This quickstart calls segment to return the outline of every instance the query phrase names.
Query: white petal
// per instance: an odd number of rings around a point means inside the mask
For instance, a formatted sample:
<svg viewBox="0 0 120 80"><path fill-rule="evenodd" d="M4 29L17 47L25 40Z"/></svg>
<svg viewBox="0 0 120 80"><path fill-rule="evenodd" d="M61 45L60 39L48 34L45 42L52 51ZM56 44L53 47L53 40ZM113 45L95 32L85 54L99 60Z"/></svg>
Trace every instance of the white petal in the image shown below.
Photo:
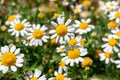
<svg viewBox="0 0 120 80"><path fill-rule="evenodd" d="M10 52L14 52L16 48L16 46L12 46L10 49Z"/></svg>
<svg viewBox="0 0 120 80"><path fill-rule="evenodd" d="M11 70L14 72L18 71L16 70L18 69L14 66L11 66Z"/></svg>
<svg viewBox="0 0 120 80"><path fill-rule="evenodd" d="M34 77L38 78L41 74L41 71L37 69L35 71Z"/></svg>
<svg viewBox="0 0 120 80"><path fill-rule="evenodd" d="M52 21L51 23L55 28L58 24Z"/></svg>
<svg viewBox="0 0 120 80"><path fill-rule="evenodd" d="M16 49L15 53L16 55L20 52L20 48Z"/></svg>

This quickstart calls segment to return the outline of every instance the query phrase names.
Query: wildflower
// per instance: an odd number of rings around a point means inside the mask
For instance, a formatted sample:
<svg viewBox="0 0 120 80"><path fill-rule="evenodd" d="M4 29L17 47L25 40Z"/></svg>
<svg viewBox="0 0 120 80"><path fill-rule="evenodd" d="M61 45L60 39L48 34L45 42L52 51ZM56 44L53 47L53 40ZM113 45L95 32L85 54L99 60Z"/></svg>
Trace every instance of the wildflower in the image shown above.
<svg viewBox="0 0 120 80"><path fill-rule="evenodd" d="M87 7L92 3L88 0L84 0L82 4L83 6Z"/></svg>
<svg viewBox="0 0 120 80"><path fill-rule="evenodd" d="M67 50L69 51L65 51L67 52L62 54L65 54L61 56L65 56L62 58L62 61L66 62L67 66L70 62L70 66L73 66L75 62L76 63L78 64L79 62L83 62L85 60L81 57L84 56L87 54L87 49L85 49L81 47L76 47L78 48L74 48Z"/></svg>
<svg viewBox="0 0 120 80"><path fill-rule="evenodd" d="M118 11L114 11L110 12L110 14L108 16L110 20L116 19L115 20L115 22L119 23L120 21L120 9L116 10Z"/></svg>
<svg viewBox="0 0 120 80"><path fill-rule="evenodd" d="M1 26L1 29L3 32L7 30L7 27L5 26Z"/></svg>
<svg viewBox="0 0 120 80"><path fill-rule="evenodd" d="M114 37L118 39L120 39L120 29L118 28L115 29L110 32L112 32Z"/></svg>
<svg viewBox="0 0 120 80"><path fill-rule="evenodd" d="M71 20L72 19L68 19L64 25L64 22L65 18L63 17L59 17L57 18L58 24L52 21L51 23L55 28L55 30L50 30L50 32L48 33L53 34L51 37L51 39L56 38L56 43L60 42L58 43L62 44L69 40L71 36L75 35L73 34L74 30L75 29L71 26L67 26L70 24Z"/></svg>
<svg viewBox="0 0 120 80"><path fill-rule="evenodd" d="M100 53L102 53L102 50L98 49L95 51L95 58L98 58Z"/></svg>
<svg viewBox="0 0 120 80"><path fill-rule="evenodd" d="M62 72L58 70L58 73L56 70L54 73L55 77L52 77L47 80L70 80L72 79L68 78L66 73L63 74Z"/></svg>
<svg viewBox="0 0 120 80"><path fill-rule="evenodd" d="M7 24L5 25L10 25L14 20L19 19L22 17L18 14L15 15L10 15L5 23Z"/></svg>
<svg viewBox="0 0 120 80"><path fill-rule="evenodd" d="M50 40L50 44L53 45L57 44L56 43L56 39L54 38Z"/></svg>
<svg viewBox="0 0 120 80"><path fill-rule="evenodd" d="M103 38L102 40L106 42L108 42L103 45L102 44L102 48L104 48L104 51L113 52L114 49L115 52L119 52L119 49L115 46L119 45L118 42L119 41L115 38L113 37L115 36L109 35L108 38Z"/></svg>
<svg viewBox="0 0 120 80"><path fill-rule="evenodd" d="M74 7L75 6L71 6L72 10L73 10L74 14L79 14L81 11L82 5L77 5Z"/></svg>
<svg viewBox="0 0 120 80"><path fill-rule="evenodd" d="M49 39L49 36L47 36L45 31L48 29L45 25L41 26L40 24L35 25L34 23L32 26L32 28L29 28L29 31L27 39L31 39L30 42L34 44L31 45L39 46L38 45L42 46L44 41L45 42L49 41L46 39ZM43 42L42 42L42 41L43 41Z"/></svg>
<svg viewBox="0 0 120 80"><path fill-rule="evenodd" d="M75 20L75 25L74 26L78 29L74 32L81 34L83 34L89 32L96 27L93 25L88 24L90 23L91 19L87 19L87 20L82 19L81 22L77 20Z"/></svg>
<svg viewBox="0 0 120 80"><path fill-rule="evenodd" d="M92 59L88 57L84 57L84 61L81 63L82 67L87 67L91 65L93 61L92 60Z"/></svg>
<svg viewBox="0 0 120 80"><path fill-rule="evenodd" d="M85 39L81 39L83 38L81 36L77 36L75 37L71 37L69 41L68 42L69 47L70 46L74 45L83 46L85 42Z"/></svg>
<svg viewBox="0 0 120 80"><path fill-rule="evenodd" d="M21 21L18 19L16 20L14 20L11 24L10 29L7 30L10 32L12 32L12 35L16 35L14 36L19 37L21 34L21 36L25 36L27 33L28 28L31 26L29 22L26 22L26 19L22 20L24 21Z"/></svg>
<svg viewBox="0 0 120 80"><path fill-rule="evenodd" d="M67 71L66 63L63 61L62 60L59 64L59 68L58 71L59 69L62 73L62 70Z"/></svg>
<svg viewBox="0 0 120 80"><path fill-rule="evenodd" d="M57 52L63 53L64 51L65 53L65 47L66 46L62 45L61 46L56 48Z"/></svg>
<svg viewBox="0 0 120 80"><path fill-rule="evenodd" d="M107 52L107 51L103 53L101 53L99 54L100 60L100 61L104 61L104 59L106 64L107 64L111 61L112 62L113 61L112 56L113 58L113 53L111 52Z"/></svg>
<svg viewBox="0 0 120 80"><path fill-rule="evenodd" d="M80 15L82 15L80 16L84 18L88 17L89 13L88 11L82 11Z"/></svg>
<svg viewBox="0 0 120 80"><path fill-rule="evenodd" d="M0 70L2 70L3 75L5 72L6 74L9 69L10 69L14 72L18 71L17 70L17 67L22 67L23 66L22 62L23 64L23 60L24 54L19 54L20 52L20 48L16 48L16 46L12 46L10 49L8 46L3 46L5 47L1 47L0 58Z"/></svg>
<svg viewBox="0 0 120 80"><path fill-rule="evenodd" d="M40 70L36 69L35 70L34 74L32 71L28 71L28 75L30 76L25 76L25 80L47 80L45 76L46 75L41 75L42 72Z"/></svg>
<svg viewBox="0 0 120 80"><path fill-rule="evenodd" d="M110 29L114 29L118 27L118 23L114 21L110 21L108 24L108 28Z"/></svg>
<svg viewBox="0 0 120 80"><path fill-rule="evenodd" d="M38 15L39 18L43 18L44 16L44 15L41 11Z"/></svg>

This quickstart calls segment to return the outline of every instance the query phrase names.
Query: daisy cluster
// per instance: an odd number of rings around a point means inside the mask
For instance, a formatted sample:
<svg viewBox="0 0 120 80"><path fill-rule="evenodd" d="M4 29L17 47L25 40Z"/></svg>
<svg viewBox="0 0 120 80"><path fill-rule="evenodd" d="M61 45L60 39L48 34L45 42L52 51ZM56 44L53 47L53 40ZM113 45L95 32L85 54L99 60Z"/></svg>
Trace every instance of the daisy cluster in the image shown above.
<svg viewBox="0 0 120 80"><path fill-rule="evenodd" d="M109 1L105 3L104 4L101 0L99 3L100 7L100 9L104 11L105 15L107 15L107 16L109 20L107 26L107 27L110 31L106 37L102 38L102 39L104 42L105 43L101 46L103 50L103 52L99 54L101 62L102 61L106 60L105 61L105 63L108 64L111 62L111 63L115 63L117 66L115 67L120 68L120 60L118 60L120 57L120 50L119 52L120 42L119 43L120 35L119 37L120 29L119 30L120 23L120 6L118 5L119 3L115 1Z"/></svg>
<svg viewBox="0 0 120 80"><path fill-rule="evenodd" d="M92 65L93 61L91 57L88 55L90 52L88 48L94 48L94 45L90 45L89 44L89 43L93 44L88 39L87 35L91 34L92 37L96 36L96 33L92 33L92 31L98 26L95 26L92 22L92 20L87 14L88 9L91 4L89 0L85 0L81 2L77 2L80 0L63 0L62 2L63 6L70 6L70 7L75 15L80 14L81 18L76 18L72 19L72 18L67 19L63 11L61 14L55 13L52 19L49 23L52 27L48 27L47 24L42 24L44 25L38 24L31 24L27 19L23 19L21 15L19 14L14 15L10 15L5 23L9 28L8 31L10 34L16 38L21 38L20 40L25 47L37 47L44 46L44 44L50 43L47 41L51 40L50 42L53 46L53 44L57 44L56 52L59 53L60 60L57 67L57 70L54 71L54 76L50 77L51 78L46 78L46 75L42 74L42 71L36 68L33 72L33 70L26 71L24 79L27 80L70 80L72 79L68 77L67 71L69 70L68 66L72 68L77 65L78 66L82 68L86 68ZM96 52L101 61L105 61L105 64L109 64L111 63L115 64L117 68L120 68L120 49L119 51L120 45L120 28L119 30L120 22L120 7L116 1L110 1L105 3L101 1L99 1L99 7L103 12L105 16L106 14L109 20L107 26L107 27L110 32L107 36L101 38L103 42L101 46L100 44L102 50L96 50ZM10 46L4 45L6 46L1 47L0 54L0 71L4 74L10 71L16 72L19 66L24 68L24 56L27 56L23 53L21 53L20 48L18 48L14 45ZM96 39L94 43L99 45L99 41L98 43ZM86 47L86 45L89 45L89 46ZM83 14L80 12L84 12Z"/></svg>

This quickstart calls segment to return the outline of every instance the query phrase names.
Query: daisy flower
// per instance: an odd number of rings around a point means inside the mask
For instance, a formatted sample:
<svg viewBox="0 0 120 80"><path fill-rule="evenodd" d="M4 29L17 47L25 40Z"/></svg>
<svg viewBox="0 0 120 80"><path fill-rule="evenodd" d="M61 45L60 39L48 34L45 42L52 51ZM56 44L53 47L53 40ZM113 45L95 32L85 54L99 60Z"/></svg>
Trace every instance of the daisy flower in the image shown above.
<svg viewBox="0 0 120 80"><path fill-rule="evenodd" d="M108 16L110 20L116 19L114 20L118 23L120 23L120 9L117 10L119 11L115 11L111 12L110 13Z"/></svg>
<svg viewBox="0 0 120 80"><path fill-rule="evenodd" d="M59 51L61 53L65 52L65 46L64 45L60 45L60 47L57 47L56 50L59 54Z"/></svg>
<svg viewBox="0 0 120 80"><path fill-rule="evenodd" d="M29 22L25 21L27 20L25 19L22 21L21 21L18 19L15 20L10 24L11 25L9 30L8 28L8 32L12 32L12 35L15 35L17 37L21 35L21 36L25 36L27 33L28 27L30 27L31 26Z"/></svg>
<svg viewBox="0 0 120 80"><path fill-rule="evenodd" d="M25 76L25 80L47 80L45 76L46 75L41 75L42 72L40 70L36 69L35 70L34 74L32 71L28 71L28 75L30 76Z"/></svg>
<svg viewBox="0 0 120 80"><path fill-rule="evenodd" d="M84 57L84 60L81 64L82 67L87 67L91 65L92 65L93 62L91 58L87 57Z"/></svg>
<svg viewBox="0 0 120 80"><path fill-rule="evenodd" d="M86 7L90 6L91 3L90 0L84 0L82 4L85 8Z"/></svg>
<svg viewBox="0 0 120 80"><path fill-rule="evenodd" d="M88 24L91 22L91 19L87 19L87 20L82 19L81 22L77 20L75 20L75 24L73 25L78 29L74 32L81 34L83 34L91 31L91 30L95 28L95 26L93 25Z"/></svg>
<svg viewBox="0 0 120 80"><path fill-rule="evenodd" d="M16 48L16 46L12 46L10 49L8 46L3 46L5 47L1 47L0 58L0 70L2 70L3 75L5 72L6 74L9 69L10 69L14 72L18 71L17 70L17 67L22 67L23 66L22 62L23 64L23 60L24 54L19 54L20 52L20 48Z"/></svg>
<svg viewBox="0 0 120 80"><path fill-rule="evenodd" d="M117 9L119 7L118 4L120 4L116 1L110 1L105 4L107 5L113 10Z"/></svg>
<svg viewBox="0 0 120 80"><path fill-rule="evenodd" d="M59 69L57 73L57 71L54 72L54 76L56 77L52 77L47 80L72 80L70 78L66 77L68 75L65 73L63 74Z"/></svg>
<svg viewBox="0 0 120 80"><path fill-rule="evenodd" d="M79 62L83 62L85 60L81 57L84 56L89 52L86 51L88 50L81 47L75 47L77 48L72 48L67 51L65 52L67 53L62 53L61 57L62 56L65 56L62 58L62 62L63 61L68 65L70 62L70 66L73 66L75 62L76 63L78 64Z"/></svg>
<svg viewBox="0 0 120 80"><path fill-rule="evenodd" d="M63 61L62 60L59 64L59 68L58 71L59 69L62 73L62 70L67 71L66 63Z"/></svg>
<svg viewBox="0 0 120 80"><path fill-rule="evenodd" d="M31 39L24 39L26 40L22 40L23 44L26 46L30 46L35 45L35 43L31 43L31 41L30 43Z"/></svg>
<svg viewBox="0 0 120 80"><path fill-rule="evenodd" d="M81 39L83 38L81 36L77 36L75 37L71 37L69 41L68 42L69 47L70 46L74 45L83 46L85 42L85 39Z"/></svg>
<svg viewBox="0 0 120 80"><path fill-rule="evenodd" d="M108 38L103 38L102 40L106 42L108 42L103 45L102 44L102 48L104 48L104 51L113 52L113 51L118 52L119 52L119 50L116 46L118 45L119 46L118 40L112 35L109 35Z"/></svg>
<svg viewBox="0 0 120 80"><path fill-rule="evenodd" d="M72 10L73 10L74 14L79 14L81 11L82 5L78 5L74 6L71 6Z"/></svg>
<svg viewBox="0 0 120 80"><path fill-rule="evenodd" d="M113 36L118 39L120 39L120 29L118 28L115 29L111 31L114 35Z"/></svg>
<svg viewBox="0 0 120 80"><path fill-rule="evenodd" d="M67 6L71 3L77 1L75 0L63 0L62 2L63 6Z"/></svg>
<svg viewBox="0 0 120 80"><path fill-rule="evenodd" d="M12 22L17 19L20 19L22 17L18 14L14 15L10 15L5 23L6 25L10 25L11 23Z"/></svg>
<svg viewBox="0 0 120 80"><path fill-rule="evenodd" d="M120 25L118 23L113 20L111 21L107 24L109 29L114 29L118 27Z"/></svg>
<svg viewBox="0 0 120 80"><path fill-rule="evenodd" d="M111 1L108 2L100 7L101 9L105 11L105 13L109 12L118 8L118 2L113 1L109 2Z"/></svg>
<svg viewBox="0 0 120 80"><path fill-rule="evenodd" d="M39 46L38 45L42 46L43 43L44 42L45 42L49 41L46 39L49 39L49 36L47 36L45 31L48 29L45 25L41 26L40 24L35 25L34 23L32 26L32 28L29 28L29 33L26 35L28 36L27 39L31 39L30 42L34 44L31 45ZM43 41L43 42L42 42L42 41Z"/></svg>
<svg viewBox="0 0 120 80"><path fill-rule="evenodd" d="M110 60L112 62L113 61L112 56L113 58L113 53L111 52L103 52L105 53L101 53L99 54L100 60L100 61L104 61L105 59L105 63L108 64L109 64Z"/></svg>
<svg viewBox="0 0 120 80"><path fill-rule="evenodd" d="M75 35L73 34L74 30L73 26L69 26L70 22L71 24L71 19L68 19L64 24L65 17L58 17L57 20L58 24L52 21L51 23L55 28L55 30L50 30L50 32L48 33L53 34L51 37L51 39L56 38L56 43L58 43L62 44L69 40L71 36Z"/></svg>

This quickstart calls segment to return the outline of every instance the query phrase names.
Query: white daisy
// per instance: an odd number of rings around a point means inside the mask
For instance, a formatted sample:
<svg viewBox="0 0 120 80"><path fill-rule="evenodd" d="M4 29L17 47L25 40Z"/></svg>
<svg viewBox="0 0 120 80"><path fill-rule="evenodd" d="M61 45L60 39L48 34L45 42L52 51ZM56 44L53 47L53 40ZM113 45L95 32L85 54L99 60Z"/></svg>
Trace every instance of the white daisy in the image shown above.
<svg viewBox="0 0 120 80"><path fill-rule="evenodd" d="M105 53L101 53L99 54L100 60L100 61L104 61L105 59L105 63L108 64L109 64L110 60L112 63L113 59L112 56L113 58L113 53L111 52L103 52Z"/></svg>
<svg viewBox="0 0 120 80"><path fill-rule="evenodd" d="M77 20L75 20L75 24L73 25L78 29L74 32L81 34L83 34L91 31L91 30L95 28L95 26L93 25L88 24L91 22L91 19L87 19L87 20L82 19L81 22Z"/></svg>
<svg viewBox="0 0 120 80"><path fill-rule="evenodd" d="M22 17L18 14L14 15L10 15L5 23L6 25L10 25L11 23L12 22L17 19L20 19Z"/></svg>
<svg viewBox="0 0 120 80"><path fill-rule="evenodd" d="M110 14L108 16L110 20L116 19L114 20L118 23L120 23L120 9L116 10L118 11L114 11L110 12Z"/></svg>
<svg viewBox="0 0 120 80"><path fill-rule="evenodd" d="M70 22L71 24L71 19L68 19L64 24L65 17L58 17L57 20L58 24L52 21L51 23L55 28L55 30L50 30L50 32L48 33L53 34L51 37L51 39L56 38L56 43L60 43L61 44L65 43L66 40L67 42L70 38L70 37L74 35L74 33L73 35L74 30L73 26L69 26Z"/></svg>
<svg viewBox="0 0 120 80"><path fill-rule="evenodd" d="M59 69L57 73L57 71L54 72L55 77L52 77L47 80L72 80L70 78L66 77L68 75L65 73L63 74Z"/></svg>
<svg viewBox="0 0 120 80"><path fill-rule="evenodd" d="M32 71L28 71L28 75L30 76L25 76L25 80L46 80L48 79L44 76L46 75L41 75L42 72L40 70L36 69L35 70L34 74Z"/></svg>
<svg viewBox="0 0 120 80"><path fill-rule="evenodd" d="M59 69L62 73L62 70L67 71L66 63L63 61L62 60L59 64L59 68L58 71Z"/></svg>
<svg viewBox="0 0 120 80"><path fill-rule="evenodd" d="M99 7L101 8L101 9L105 11L105 13L109 12L118 8L118 2L113 1L109 2L111 1L108 2L105 4Z"/></svg>
<svg viewBox="0 0 120 80"><path fill-rule="evenodd" d="M28 36L27 39L31 39L30 42L34 44L31 45L39 46L38 45L42 46L43 43L44 42L47 42L49 38L49 36L47 36L45 31L48 29L45 25L41 26L40 24L35 25L34 23L32 26L32 28L29 28L29 33L26 35ZM43 41L43 42L42 42L42 41Z"/></svg>
<svg viewBox="0 0 120 80"><path fill-rule="evenodd" d="M80 47L76 47L78 48L72 48L66 51L66 53L62 53L61 57L62 56L65 56L62 58L62 62L63 61L68 65L70 62L70 66L74 66L74 62L75 63L79 64L77 63L82 62L85 60L81 57L84 56L88 53L87 50L87 49Z"/></svg>
<svg viewBox="0 0 120 80"><path fill-rule="evenodd" d="M59 45L61 46L56 48L56 52L60 53L58 52L62 53L65 52L65 46L63 45Z"/></svg>
<svg viewBox="0 0 120 80"><path fill-rule="evenodd" d="M85 42L85 39L81 39L83 38L81 36L77 36L75 37L74 35L73 38L72 36L68 42L69 47L70 46L74 45L83 46Z"/></svg>
<svg viewBox="0 0 120 80"><path fill-rule="evenodd" d="M12 21L10 25L11 25L9 30L8 28L8 31L13 33L11 34L17 36L15 37L21 36L25 36L27 33L28 27L30 27L31 26L29 22L28 23L26 19L25 19L22 21L21 21L18 19L14 20L13 23Z"/></svg>
<svg viewBox="0 0 120 80"><path fill-rule="evenodd" d="M102 49L106 52L111 52L116 51L114 52L119 52L119 50L116 46L118 45L119 46L118 40L112 35L109 35L108 38L103 38L102 40L108 43L103 44L102 47L103 48L105 49Z"/></svg>
<svg viewBox="0 0 120 80"><path fill-rule="evenodd" d="M120 29L118 28L115 29L111 31L114 35L113 36L118 39L120 39Z"/></svg>
<svg viewBox="0 0 120 80"><path fill-rule="evenodd" d="M10 49L8 46L3 46L5 47L1 47L0 58L0 71L1 69L3 74L6 73L8 73L6 72L10 69L9 68L14 72L18 71L17 70L17 67L22 67L23 66L22 62L23 64L23 60L24 54L19 54L20 52L20 48L17 49L16 46L12 46Z"/></svg>
<svg viewBox="0 0 120 80"><path fill-rule="evenodd" d="M80 4L75 6L71 5L72 11L73 9L74 14L79 14L82 10L81 11L82 7L82 4L81 6Z"/></svg>
<svg viewBox="0 0 120 80"><path fill-rule="evenodd" d="M36 44L29 41L32 39L24 39L26 40L22 40L23 44L26 46L31 46Z"/></svg>

